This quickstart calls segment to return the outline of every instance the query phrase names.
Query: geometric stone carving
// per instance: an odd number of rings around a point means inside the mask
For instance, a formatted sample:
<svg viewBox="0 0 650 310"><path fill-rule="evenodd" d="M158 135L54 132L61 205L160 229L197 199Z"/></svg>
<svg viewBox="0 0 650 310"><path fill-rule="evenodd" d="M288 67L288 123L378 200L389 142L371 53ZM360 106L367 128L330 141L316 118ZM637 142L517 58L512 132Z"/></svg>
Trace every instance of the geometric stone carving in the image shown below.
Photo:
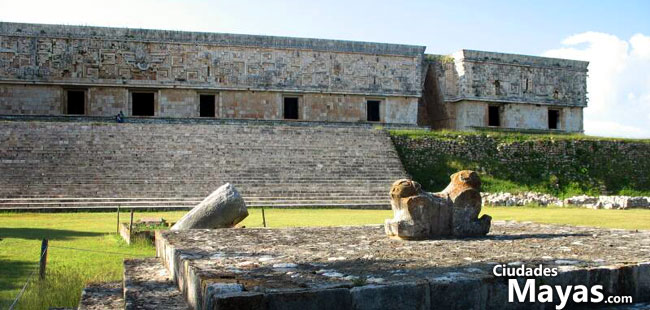
<svg viewBox="0 0 650 310"><path fill-rule="evenodd" d="M482 236L488 233L490 227L491 219L489 215L478 216L481 210L480 179L475 171L464 170L452 175L450 184L440 193L430 193L422 191L419 183L406 179L397 180L393 184L390 191L391 201L391 207L394 213L394 218L385 220L385 233L392 238L414 240L444 237L463 237Z"/></svg>
<svg viewBox="0 0 650 310"><path fill-rule="evenodd" d="M244 200L232 184L227 183L213 192L184 216L174 225L169 230L205 229L226 228L232 227L248 216L248 212Z"/></svg>

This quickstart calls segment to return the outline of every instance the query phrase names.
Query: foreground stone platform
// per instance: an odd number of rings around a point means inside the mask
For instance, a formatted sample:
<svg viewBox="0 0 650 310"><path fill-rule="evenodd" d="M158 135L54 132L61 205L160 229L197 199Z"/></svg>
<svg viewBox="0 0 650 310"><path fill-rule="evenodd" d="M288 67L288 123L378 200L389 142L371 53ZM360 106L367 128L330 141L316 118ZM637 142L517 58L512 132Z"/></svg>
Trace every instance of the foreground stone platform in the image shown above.
<svg viewBox="0 0 650 310"><path fill-rule="evenodd" d="M263 309L489 309L554 309L554 304L538 304L508 303L507 278L493 276L492 269L497 264L508 264L512 267L542 264L546 267L558 267L558 276L541 278L544 284L559 285L603 285L603 295L630 295L635 302L649 301L650 294L650 232L618 230L508 222L495 222L489 234L482 238L415 241L393 240L386 238L382 226L266 229L226 229L159 232L156 241L157 252L190 305L198 309L248 308ZM518 277L522 287L526 278Z"/></svg>

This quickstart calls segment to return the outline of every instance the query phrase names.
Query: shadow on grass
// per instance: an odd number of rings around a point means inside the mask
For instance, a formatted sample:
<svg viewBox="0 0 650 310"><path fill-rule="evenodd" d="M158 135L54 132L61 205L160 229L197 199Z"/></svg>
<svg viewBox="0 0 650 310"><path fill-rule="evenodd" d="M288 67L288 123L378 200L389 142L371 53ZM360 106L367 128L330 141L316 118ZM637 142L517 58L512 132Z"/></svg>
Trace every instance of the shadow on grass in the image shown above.
<svg viewBox="0 0 650 310"><path fill-rule="evenodd" d="M5 257L0 257L0 292L5 292L0 295L0 309L7 309L15 297L12 291L18 292L24 284L27 276L38 267L37 263L33 262L9 260Z"/></svg>
<svg viewBox="0 0 650 310"><path fill-rule="evenodd" d="M66 240L75 237L90 237L103 235L105 233L66 230L35 228L4 228L0 227L0 239L6 238L29 239L42 240L40 239L61 240Z"/></svg>
<svg viewBox="0 0 650 310"><path fill-rule="evenodd" d="M37 263L33 262L7 260L5 256L5 258L0 258L0 290L8 290L19 289L23 286L23 282L19 283L14 280L20 277L29 275L37 266Z"/></svg>

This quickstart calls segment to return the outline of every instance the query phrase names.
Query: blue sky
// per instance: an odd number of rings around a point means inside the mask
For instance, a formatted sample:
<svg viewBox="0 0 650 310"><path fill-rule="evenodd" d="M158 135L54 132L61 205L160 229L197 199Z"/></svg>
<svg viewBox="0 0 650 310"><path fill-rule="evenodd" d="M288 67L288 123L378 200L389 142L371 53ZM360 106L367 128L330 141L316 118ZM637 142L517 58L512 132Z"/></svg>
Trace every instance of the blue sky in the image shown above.
<svg viewBox="0 0 650 310"><path fill-rule="evenodd" d="M591 106L585 110L585 126L587 134L650 138L650 47L650 1L497 1L342 1L338 0L322 1L289 0L285 1L214 1L128 0L94 1L83 0L31 1L0 0L0 21L53 23L239 33L324 38L411 44L427 46L427 53L451 53L462 48L579 59L591 61L588 87Z"/></svg>

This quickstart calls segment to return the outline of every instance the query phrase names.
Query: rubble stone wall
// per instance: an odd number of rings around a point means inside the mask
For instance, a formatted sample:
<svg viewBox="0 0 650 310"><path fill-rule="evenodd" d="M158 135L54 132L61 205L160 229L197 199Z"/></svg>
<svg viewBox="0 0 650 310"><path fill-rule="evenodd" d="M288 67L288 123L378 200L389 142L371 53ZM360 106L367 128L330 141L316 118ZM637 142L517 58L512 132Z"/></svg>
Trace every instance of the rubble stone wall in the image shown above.
<svg viewBox="0 0 650 310"><path fill-rule="evenodd" d="M428 191L440 191L449 182L448 175L462 169L469 169L479 172L483 181L483 191L493 192L506 191L514 192L533 191L552 194L557 197L567 197L575 195L587 194L592 196L609 195L650 196L650 159L647 155L650 151L650 142L643 140L623 140L567 137L558 136L482 133L457 133L405 131L392 131L392 138L406 171Z"/></svg>
<svg viewBox="0 0 650 310"><path fill-rule="evenodd" d="M563 200L554 196L547 194L531 192L511 193L503 192L491 193L481 192L483 205L496 206L525 206L529 205L550 206L567 206L565 207L576 206L597 209L618 209L641 208L650 208L650 197L636 196L596 196L598 197L584 195L568 197Z"/></svg>

